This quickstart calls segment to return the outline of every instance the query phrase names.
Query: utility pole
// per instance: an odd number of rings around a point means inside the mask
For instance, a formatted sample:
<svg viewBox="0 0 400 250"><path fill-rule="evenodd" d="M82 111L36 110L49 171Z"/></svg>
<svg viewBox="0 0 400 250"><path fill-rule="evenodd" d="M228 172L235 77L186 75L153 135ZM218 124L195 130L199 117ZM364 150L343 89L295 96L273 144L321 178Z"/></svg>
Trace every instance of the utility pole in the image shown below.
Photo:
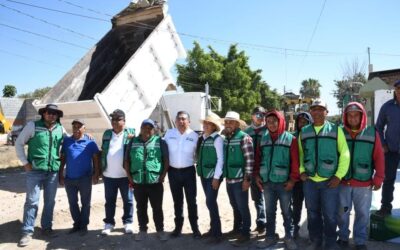
<svg viewBox="0 0 400 250"><path fill-rule="evenodd" d="M371 64L370 51L370 47L367 47L368 59L368 63L369 61L368 66L368 73L374 72L373 71L373 65Z"/></svg>

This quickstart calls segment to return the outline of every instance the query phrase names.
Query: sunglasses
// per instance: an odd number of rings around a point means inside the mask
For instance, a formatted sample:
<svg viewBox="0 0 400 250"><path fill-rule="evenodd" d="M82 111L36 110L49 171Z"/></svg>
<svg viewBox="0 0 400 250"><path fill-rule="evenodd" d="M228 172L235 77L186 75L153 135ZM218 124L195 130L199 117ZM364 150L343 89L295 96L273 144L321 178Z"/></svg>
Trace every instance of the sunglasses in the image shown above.
<svg viewBox="0 0 400 250"><path fill-rule="evenodd" d="M256 118L260 119L265 117L266 116L262 113L256 113L255 116Z"/></svg>

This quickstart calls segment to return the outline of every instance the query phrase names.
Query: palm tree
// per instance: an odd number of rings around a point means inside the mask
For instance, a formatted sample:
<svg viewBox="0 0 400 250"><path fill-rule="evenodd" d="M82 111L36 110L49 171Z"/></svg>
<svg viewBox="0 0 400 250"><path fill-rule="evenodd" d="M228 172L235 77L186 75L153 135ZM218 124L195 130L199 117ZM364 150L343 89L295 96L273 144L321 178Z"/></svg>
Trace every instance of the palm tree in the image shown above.
<svg viewBox="0 0 400 250"><path fill-rule="evenodd" d="M307 80L303 80L301 84L302 86L300 89L300 94L302 99L308 98L315 99L320 97L320 89L321 85L318 80L310 78Z"/></svg>

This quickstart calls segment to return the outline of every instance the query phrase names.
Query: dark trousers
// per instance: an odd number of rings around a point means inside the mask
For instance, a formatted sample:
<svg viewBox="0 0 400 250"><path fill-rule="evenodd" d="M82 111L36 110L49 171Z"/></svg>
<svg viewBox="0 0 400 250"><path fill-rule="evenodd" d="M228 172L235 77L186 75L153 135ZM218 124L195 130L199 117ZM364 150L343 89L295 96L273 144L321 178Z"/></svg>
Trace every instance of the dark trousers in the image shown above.
<svg viewBox="0 0 400 250"><path fill-rule="evenodd" d="M382 188L382 197L381 204L382 202L382 207L388 208L390 211L392 208L393 195L394 189L394 185L396 178L397 172L397 168L399 164L400 158L400 154L395 152L389 152L385 154L385 177Z"/></svg>
<svg viewBox="0 0 400 250"><path fill-rule="evenodd" d="M206 198L206 204L209 211L210 217L210 230L212 235L216 237L222 236L221 228L221 224L218 206L217 202L218 190L219 189L215 190L212 188L212 184L213 178L201 178L201 181Z"/></svg>
<svg viewBox="0 0 400 250"><path fill-rule="evenodd" d="M197 193L195 168L193 167L182 168L184 169L177 169L170 166L168 173L169 183L174 203L175 219L175 225L177 229L181 230L183 223L184 219L183 212L183 196L185 192L185 194L188 210L189 220L193 231L198 230L198 216L196 198Z"/></svg>
<svg viewBox="0 0 400 250"><path fill-rule="evenodd" d="M303 205L304 197L303 186L303 182L301 181L297 181L299 182L296 182L292 191L292 214L294 230L295 232L299 230L299 225L301 218L301 214Z"/></svg>
<svg viewBox="0 0 400 250"><path fill-rule="evenodd" d="M162 207L163 195L163 183L156 183L154 184L139 184L135 185L134 192L134 196L136 201L137 215L139 226L139 231L147 231L148 228L147 225L149 221L147 212L148 202L149 201L152 208L153 214L153 218L157 233L158 232L163 231L164 227L163 220L164 220Z"/></svg>
<svg viewBox="0 0 400 250"><path fill-rule="evenodd" d="M248 204L248 191L242 191L242 182L238 182L236 183L227 183L227 192L233 211L234 219L234 223L233 230L240 233L245 236L250 236L251 217Z"/></svg>
<svg viewBox="0 0 400 250"><path fill-rule="evenodd" d="M109 224L115 225L115 218L114 220L116 205L116 201L119 189L123 202L123 211L124 211L122 219L123 224L128 224L132 223L133 219L133 197L132 192L129 187L129 182L127 177L119 178L113 178L103 177L104 186L105 190L105 198L106 202L105 207L106 217L103 221Z"/></svg>
<svg viewBox="0 0 400 250"><path fill-rule="evenodd" d="M73 226L75 228L86 228L89 223L90 209L91 196L92 186L92 180L91 176L87 176L80 179L65 179L65 187L68 199L70 211L73 221L74 221ZM79 209L78 198L78 194L79 192L82 207Z"/></svg>

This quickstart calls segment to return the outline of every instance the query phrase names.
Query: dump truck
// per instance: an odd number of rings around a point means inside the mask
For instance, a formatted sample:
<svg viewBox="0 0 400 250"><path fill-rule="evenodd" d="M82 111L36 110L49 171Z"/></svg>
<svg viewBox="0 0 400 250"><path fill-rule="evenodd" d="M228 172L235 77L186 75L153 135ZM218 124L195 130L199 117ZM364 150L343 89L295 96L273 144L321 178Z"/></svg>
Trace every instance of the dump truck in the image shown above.
<svg viewBox="0 0 400 250"><path fill-rule="evenodd" d="M52 89L40 100L33 102L34 106L38 109L49 103L56 103L64 113L62 121L67 131L71 132L70 122L77 117L86 121L87 132L92 134L98 142L104 130L112 127L109 115L114 109L122 109L126 115L126 126L138 129L142 121L150 116L165 91L173 82L170 70L178 59L186 58L186 52L170 16L167 12L167 6L165 2L157 1L152 5L147 7L141 7L133 3L112 18L112 29L72 67Z"/></svg>

